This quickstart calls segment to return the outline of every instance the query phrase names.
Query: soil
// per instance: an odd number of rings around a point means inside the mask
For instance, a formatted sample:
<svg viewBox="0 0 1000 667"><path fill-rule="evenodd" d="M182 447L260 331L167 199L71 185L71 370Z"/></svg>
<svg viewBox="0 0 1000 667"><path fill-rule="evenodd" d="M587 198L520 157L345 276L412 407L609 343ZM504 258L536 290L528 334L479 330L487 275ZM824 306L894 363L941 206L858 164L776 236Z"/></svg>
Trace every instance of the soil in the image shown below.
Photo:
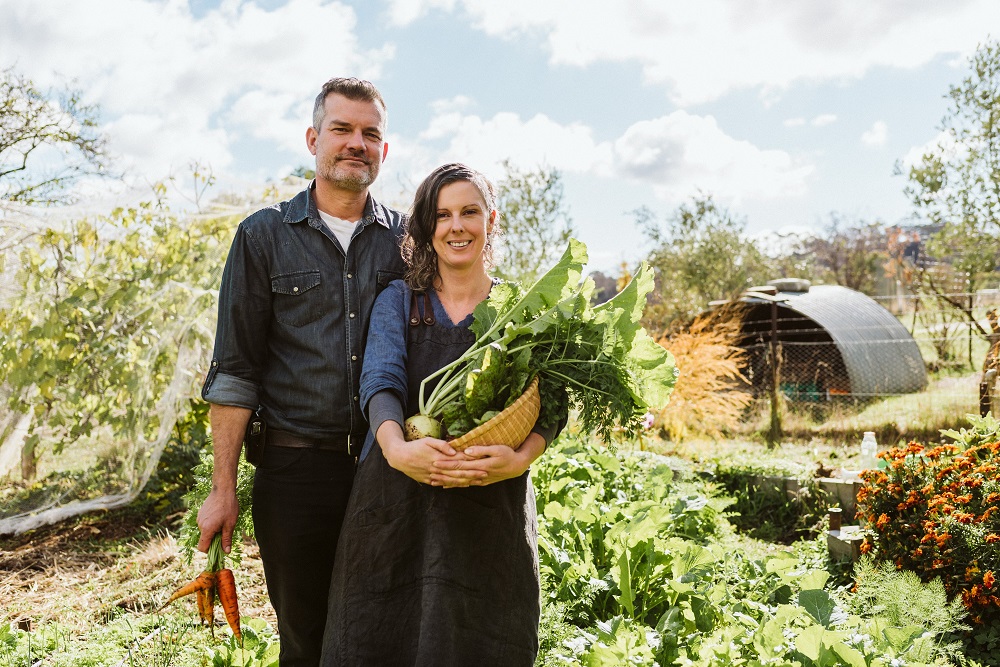
<svg viewBox="0 0 1000 667"><path fill-rule="evenodd" d="M120 510L95 512L11 537L0 537L0 599L5 601L0 613L0 620L15 623L23 629L32 629L45 622L58 621L62 626L82 632L92 623L106 621L123 613L145 614L155 612L174 589L197 574L205 562L196 555L193 563L187 564L174 538L178 531L183 512L175 512L166 516L144 515L129 508ZM243 561L235 567L242 615L263 618L275 628L274 612L267 598L259 554L255 543L245 543Z"/></svg>

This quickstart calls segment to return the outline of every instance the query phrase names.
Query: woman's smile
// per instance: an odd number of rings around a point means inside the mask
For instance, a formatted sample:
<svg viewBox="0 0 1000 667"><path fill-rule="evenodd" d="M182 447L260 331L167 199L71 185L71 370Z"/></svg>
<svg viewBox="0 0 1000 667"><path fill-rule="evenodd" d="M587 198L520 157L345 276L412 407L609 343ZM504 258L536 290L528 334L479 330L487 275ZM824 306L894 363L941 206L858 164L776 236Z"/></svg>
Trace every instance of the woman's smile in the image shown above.
<svg viewBox="0 0 1000 667"><path fill-rule="evenodd" d="M441 268L466 269L484 261L483 253L493 221L493 214L489 212L481 194L477 188L469 181L455 181L444 186L439 190L433 244Z"/></svg>

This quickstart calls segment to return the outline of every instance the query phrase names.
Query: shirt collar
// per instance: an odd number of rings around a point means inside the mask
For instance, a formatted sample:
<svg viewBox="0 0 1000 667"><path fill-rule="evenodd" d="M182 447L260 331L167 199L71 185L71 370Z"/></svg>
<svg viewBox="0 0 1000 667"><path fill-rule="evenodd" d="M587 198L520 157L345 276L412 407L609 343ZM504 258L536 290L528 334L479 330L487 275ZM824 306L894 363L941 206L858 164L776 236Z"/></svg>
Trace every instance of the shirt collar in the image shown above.
<svg viewBox="0 0 1000 667"><path fill-rule="evenodd" d="M315 186L315 178L304 191L297 194L290 202L284 220L288 225L311 219L320 220L314 194ZM362 217L360 221L363 226L367 226L373 222L377 222L387 229L391 229L390 223L386 217L383 207L378 205L370 193L368 193Z"/></svg>

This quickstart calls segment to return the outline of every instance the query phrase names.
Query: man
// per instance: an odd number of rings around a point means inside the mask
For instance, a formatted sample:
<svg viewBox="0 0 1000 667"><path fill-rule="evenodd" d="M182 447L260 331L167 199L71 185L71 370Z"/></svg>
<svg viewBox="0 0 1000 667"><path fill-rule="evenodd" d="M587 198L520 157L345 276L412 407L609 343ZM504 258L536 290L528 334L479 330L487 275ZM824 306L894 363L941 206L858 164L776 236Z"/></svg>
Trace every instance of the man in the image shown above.
<svg viewBox="0 0 1000 667"><path fill-rule="evenodd" d="M296 197L252 214L237 229L220 286L218 325L213 360L201 393L212 404L210 415L214 447L213 489L199 511L200 549L206 551L214 535L221 532L224 550L229 553L238 507L235 491L237 465L247 423L258 406L267 426L266 443L255 473L252 513L269 595L277 614L282 667L318 664L335 549L354 474L356 458L368 426L359 408L359 382L370 311L378 290L404 273L398 245L404 222L401 214L377 203L368 192L387 153L385 103L371 83L354 79L332 79L323 86L314 106L313 126L306 130L306 145L316 158L316 179Z"/></svg>

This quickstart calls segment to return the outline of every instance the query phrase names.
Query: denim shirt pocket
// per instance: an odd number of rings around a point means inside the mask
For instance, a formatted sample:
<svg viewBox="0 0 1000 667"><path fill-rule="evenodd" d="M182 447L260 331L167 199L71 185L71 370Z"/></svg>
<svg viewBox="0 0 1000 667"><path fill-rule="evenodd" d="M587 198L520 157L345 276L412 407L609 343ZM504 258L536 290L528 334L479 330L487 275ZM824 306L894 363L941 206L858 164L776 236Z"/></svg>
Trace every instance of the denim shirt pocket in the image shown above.
<svg viewBox="0 0 1000 667"><path fill-rule="evenodd" d="M295 327L303 326L316 320L324 314L322 289L316 289L321 283L320 270L307 270L272 276L271 281L274 317L280 323Z"/></svg>

